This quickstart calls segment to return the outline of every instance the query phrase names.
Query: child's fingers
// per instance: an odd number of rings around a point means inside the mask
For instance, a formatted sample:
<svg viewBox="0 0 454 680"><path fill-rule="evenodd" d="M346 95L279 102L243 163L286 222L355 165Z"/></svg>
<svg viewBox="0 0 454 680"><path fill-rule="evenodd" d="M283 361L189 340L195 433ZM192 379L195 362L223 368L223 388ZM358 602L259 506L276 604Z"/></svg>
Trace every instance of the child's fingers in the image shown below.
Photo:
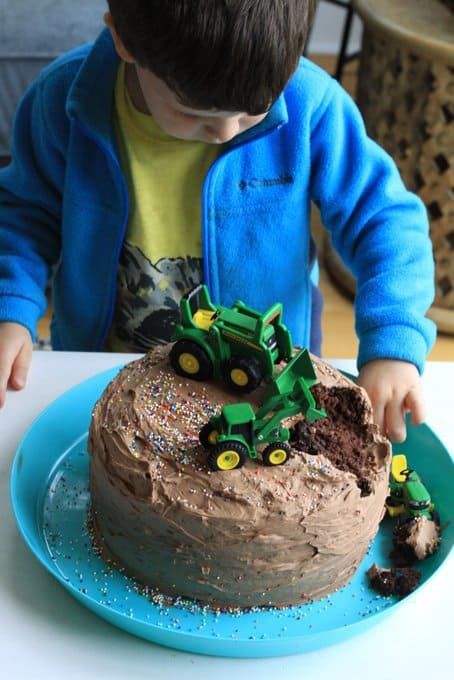
<svg viewBox="0 0 454 680"><path fill-rule="evenodd" d="M14 362L14 354L10 352L0 352L0 409L4 406L6 398L6 392L11 373L12 366Z"/></svg>
<svg viewBox="0 0 454 680"><path fill-rule="evenodd" d="M412 419L412 423L416 425L420 424L424 422L426 418L426 405L424 400L420 389L412 388L408 393L405 399L405 406L406 410L410 412Z"/></svg>
<svg viewBox="0 0 454 680"><path fill-rule="evenodd" d="M15 359L11 369L9 384L10 387L17 390L21 389L25 386L30 365L32 356L32 347L31 343L25 342Z"/></svg>
<svg viewBox="0 0 454 680"><path fill-rule="evenodd" d="M25 384L26 379L32 355L32 339L29 331L20 324L6 322L0 324L0 408L4 406L6 398L6 393L8 386L14 389L21 389Z"/></svg>
<svg viewBox="0 0 454 680"><path fill-rule="evenodd" d="M401 399L396 396L392 399L391 399L386 406L385 413L385 432L389 439L394 442L403 442L406 437L406 429L403 405Z"/></svg>
<svg viewBox="0 0 454 680"><path fill-rule="evenodd" d="M8 377L4 377L5 374L4 374L0 372L0 408L3 408L6 398L6 390L8 379Z"/></svg>

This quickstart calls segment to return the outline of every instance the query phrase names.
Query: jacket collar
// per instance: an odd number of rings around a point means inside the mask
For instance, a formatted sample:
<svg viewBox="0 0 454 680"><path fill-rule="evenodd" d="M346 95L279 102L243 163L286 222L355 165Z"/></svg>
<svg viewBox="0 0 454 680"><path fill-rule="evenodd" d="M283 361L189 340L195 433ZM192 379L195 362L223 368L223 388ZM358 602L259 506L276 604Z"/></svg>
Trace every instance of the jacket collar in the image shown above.
<svg viewBox="0 0 454 680"><path fill-rule="evenodd" d="M66 109L67 115L71 118L75 118L103 137L112 138L112 120L113 96L118 64L118 58L108 29L106 28L100 34L85 57L68 94Z"/></svg>
<svg viewBox="0 0 454 680"><path fill-rule="evenodd" d="M79 120L101 136L112 141L112 111L114 99L113 95L118 65L118 57L109 31L106 27L100 34L85 58L68 94L66 109L68 116ZM234 138L227 146L232 147L249 141L280 127L288 121L288 116L284 92L273 105L267 115L261 123Z"/></svg>
<svg viewBox="0 0 454 680"><path fill-rule="evenodd" d="M227 145L229 147L233 147L264 135L280 127L288 122L288 113L284 95L283 92L270 109L266 117L257 125L233 138Z"/></svg>

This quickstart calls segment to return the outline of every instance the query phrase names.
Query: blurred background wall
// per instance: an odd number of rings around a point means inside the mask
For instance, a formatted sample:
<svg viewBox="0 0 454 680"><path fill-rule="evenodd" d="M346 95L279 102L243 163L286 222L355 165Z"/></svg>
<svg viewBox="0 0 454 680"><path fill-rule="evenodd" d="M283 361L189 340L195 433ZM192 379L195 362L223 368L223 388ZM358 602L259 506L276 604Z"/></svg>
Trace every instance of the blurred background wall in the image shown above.
<svg viewBox="0 0 454 680"><path fill-rule="evenodd" d="M106 5L104 0L0 0L0 157L8 154L12 120L19 100L28 84L32 81L43 67L61 53L79 44L93 39L101 29L103 13Z"/></svg>

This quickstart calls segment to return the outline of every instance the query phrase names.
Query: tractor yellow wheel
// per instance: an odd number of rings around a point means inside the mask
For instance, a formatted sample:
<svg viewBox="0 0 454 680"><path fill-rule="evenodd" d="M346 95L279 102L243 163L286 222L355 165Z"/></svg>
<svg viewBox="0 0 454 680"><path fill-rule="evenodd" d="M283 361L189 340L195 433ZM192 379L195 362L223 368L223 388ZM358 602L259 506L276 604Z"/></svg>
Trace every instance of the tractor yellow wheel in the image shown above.
<svg viewBox="0 0 454 680"><path fill-rule="evenodd" d="M221 453L217 455L217 465L218 469L223 470L231 470L236 468L240 461L240 456L236 451L228 450Z"/></svg>
<svg viewBox="0 0 454 680"><path fill-rule="evenodd" d="M282 449L276 449L270 454L269 459L270 463L274 465L278 465L283 463L287 460L288 455L286 451Z"/></svg>
<svg viewBox="0 0 454 680"><path fill-rule="evenodd" d="M211 423L206 423L202 428L199 433L199 440L202 445L207 449L213 448L216 445L219 434L219 432L215 429Z"/></svg>
<svg viewBox="0 0 454 680"><path fill-rule="evenodd" d="M193 341L185 339L181 339L174 344L169 354L170 363L177 374L191 379L195 379L201 381L209 380L213 374L213 364L206 350L200 345Z"/></svg>
<svg viewBox="0 0 454 680"><path fill-rule="evenodd" d="M227 383L233 390L244 393L250 392L256 389L264 376L260 365L257 359L253 357L235 356L225 362L222 367L222 372Z"/></svg>
<svg viewBox="0 0 454 680"><path fill-rule="evenodd" d="M240 368L233 368L230 372L230 376L231 380L236 386L240 387L244 387L248 385L249 381L249 376L245 371Z"/></svg>
<svg viewBox="0 0 454 680"><path fill-rule="evenodd" d="M186 374L195 375L199 373L200 369L200 364L196 356L187 352L179 354L178 361L181 368Z"/></svg>
<svg viewBox="0 0 454 680"><path fill-rule="evenodd" d="M217 441L219 434L217 430L213 430L209 433L208 437L208 441L211 446L214 446L217 442Z"/></svg>
<svg viewBox="0 0 454 680"><path fill-rule="evenodd" d="M209 453L208 460L210 468L214 471L229 471L241 467L246 461L248 454L248 450L244 445L237 441L224 441L226 442L217 443L214 449Z"/></svg>
<svg viewBox="0 0 454 680"><path fill-rule="evenodd" d="M276 443L268 446L264 451L262 455L264 463L269 466L280 465L286 463L289 457L290 453L290 447L285 443Z"/></svg>

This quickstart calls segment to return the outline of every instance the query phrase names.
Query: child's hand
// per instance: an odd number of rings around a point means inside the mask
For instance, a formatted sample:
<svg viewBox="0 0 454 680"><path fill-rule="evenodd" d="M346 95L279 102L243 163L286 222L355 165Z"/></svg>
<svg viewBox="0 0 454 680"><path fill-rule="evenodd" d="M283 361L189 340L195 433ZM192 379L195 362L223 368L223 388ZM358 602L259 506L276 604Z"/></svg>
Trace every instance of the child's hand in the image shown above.
<svg viewBox="0 0 454 680"><path fill-rule="evenodd" d="M28 330L23 326L16 323L4 322L0 324L0 408L4 407L7 387L9 387L17 390L22 389L25 385L32 355L32 339Z"/></svg>
<svg viewBox="0 0 454 680"><path fill-rule="evenodd" d="M365 388L370 398L373 407L375 420L385 435L394 442L402 442L406 437L405 414L411 411L413 424L419 424L425 421L426 409L422 389L422 385L418 370L413 364L407 362L394 360L374 360L364 365L359 373L358 384Z"/></svg>

